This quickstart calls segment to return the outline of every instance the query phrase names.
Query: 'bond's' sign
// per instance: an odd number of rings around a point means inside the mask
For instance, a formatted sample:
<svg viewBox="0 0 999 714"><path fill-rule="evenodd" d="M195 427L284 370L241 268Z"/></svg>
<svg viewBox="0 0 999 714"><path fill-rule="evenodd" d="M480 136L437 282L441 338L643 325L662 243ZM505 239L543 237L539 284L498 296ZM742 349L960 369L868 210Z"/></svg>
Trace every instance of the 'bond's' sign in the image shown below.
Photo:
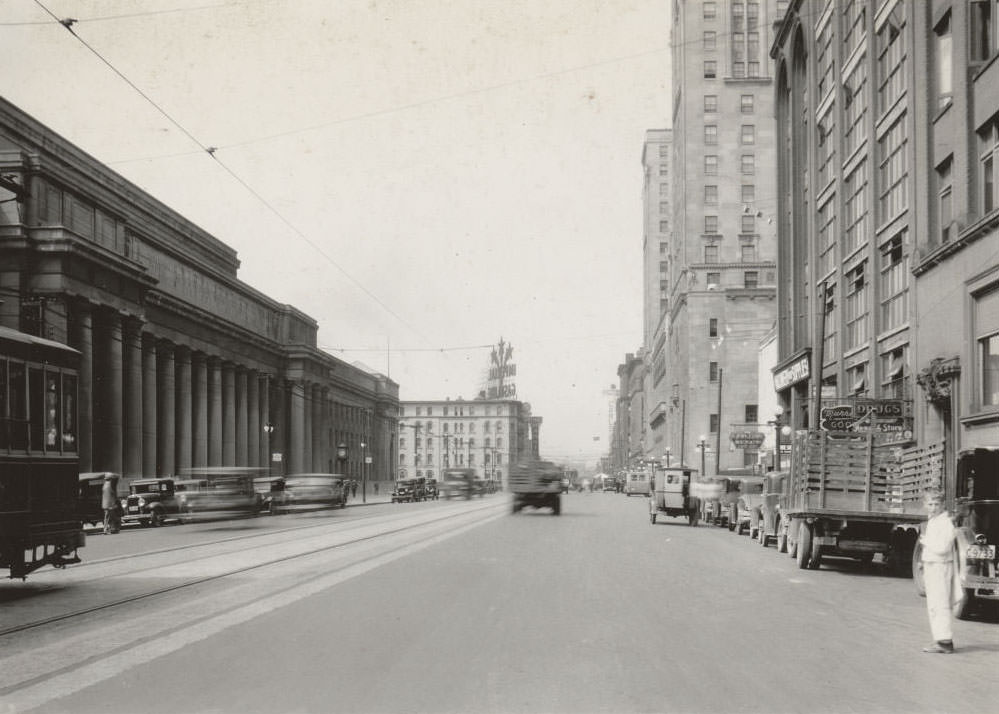
<svg viewBox="0 0 999 714"><path fill-rule="evenodd" d="M810 374L810 359L809 355L804 355L794 362L774 374L774 384L776 391L781 391L794 384L808 378Z"/></svg>

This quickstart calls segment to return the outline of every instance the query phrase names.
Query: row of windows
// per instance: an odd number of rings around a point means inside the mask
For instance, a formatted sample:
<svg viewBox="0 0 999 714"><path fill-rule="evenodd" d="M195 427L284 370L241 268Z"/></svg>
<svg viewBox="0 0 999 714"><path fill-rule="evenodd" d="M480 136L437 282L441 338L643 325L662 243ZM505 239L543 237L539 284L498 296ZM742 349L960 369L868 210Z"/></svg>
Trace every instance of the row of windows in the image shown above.
<svg viewBox="0 0 999 714"><path fill-rule="evenodd" d="M733 62L732 75L735 78L755 78L760 77L761 63L758 61L751 61L747 62ZM717 78L717 60L705 60L703 64L703 75L704 79L713 79Z"/></svg>
<svg viewBox="0 0 999 714"><path fill-rule="evenodd" d="M745 124L740 126L740 143L744 145L750 145L755 144L756 133L755 129L755 125ZM714 124L706 124L704 127L704 143L708 145L716 145L718 142L718 126Z"/></svg>
<svg viewBox="0 0 999 714"><path fill-rule="evenodd" d="M482 431L488 433L494 428L496 432L503 432L503 422L498 420L494 422L486 421L482 422ZM412 425L405 425L415 429L418 433L421 429L432 434L434 422L430 421L424 422L416 422ZM464 433L465 429L465 423L461 422L456 422L453 426L454 433ZM473 434L476 431L478 422L468 422L468 431ZM450 432L451 426L448 422L442 422L442 433L446 434Z"/></svg>
<svg viewBox="0 0 999 714"><path fill-rule="evenodd" d="M458 452L453 458L449 455L443 455L441 462L442 467L446 468L452 465L463 466L467 465L472 466L476 466L476 453L470 453ZM425 465L429 466L434 465L434 456L432 453L422 454L418 453L413 456L412 464L417 467ZM499 466L503 464L503 455L500 453L493 454L486 452L483 456L483 463L486 465L494 465ZM400 453L399 458L399 462L400 466L405 466L409 461L405 453Z"/></svg>
<svg viewBox="0 0 999 714"><path fill-rule="evenodd" d="M742 94L740 98L740 109L742 114L753 114L755 111L755 98L753 94ZM718 102L718 95L711 94L709 95L704 95L704 113L709 114L714 113L718 113L719 109Z"/></svg>
<svg viewBox="0 0 999 714"><path fill-rule="evenodd" d="M744 235L753 235L757 233L757 214L744 214L740 216L740 233ZM704 216L704 234L719 234L719 216L712 214ZM707 205L717 205L718 201L718 187L715 185L705 185L704 202Z"/></svg>
<svg viewBox="0 0 999 714"><path fill-rule="evenodd" d="M760 285L759 271L744 271L742 274L742 287L746 289L757 289ZM721 272L707 272L706 279L708 286L715 286L717 287L722 285Z"/></svg>
<svg viewBox="0 0 999 714"><path fill-rule="evenodd" d="M464 438L456 438L448 442L447 438L444 438L444 442L441 447L444 451L455 449L461 450L466 448L466 442ZM435 438L430 436L424 440L419 437L413 437L413 445L416 450L421 450L425 442L427 451L433 451ZM403 436L399 436L399 446L400 450L407 448L407 439ZM483 447L488 449L493 447L490 437L485 437ZM495 444L495 448L503 448L503 441L502 437L496 437ZM471 449L476 447L474 438L469 438L467 442L467 448Z"/></svg>
<svg viewBox="0 0 999 714"><path fill-rule="evenodd" d="M457 405L453 407L445 406L442 409L443 416L465 416L466 406L459 406ZM429 405L425 407L415 405L415 416L423 416L425 411L425 416L432 416L434 407ZM467 405L467 416L475 416L475 405ZM495 415L500 415L504 414L504 407L501 405L495 405ZM493 407L488 405L484 407L484 413L487 417L493 414ZM403 416L407 415L406 410L414 407L403 407Z"/></svg>
<svg viewBox="0 0 999 714"><path fill-rule="evenodd" d="M415 478L436 478L434 469L417 469L415 472ZM488 473L487 476L495 480L502 480L502 470L496 470ZM402 467L399 471L399 478L408 478L408 471Z"/></svg>
<svg viewBox="0 0 999 714"><path fill-rule="evenodd" d="M751 154L744 154L740 156L740 173L744 175L751 175L755 174L755 155ZM718 155L705 155L704 160L704 171L705 175L718 175L719 169L719 159Z"/></svg>

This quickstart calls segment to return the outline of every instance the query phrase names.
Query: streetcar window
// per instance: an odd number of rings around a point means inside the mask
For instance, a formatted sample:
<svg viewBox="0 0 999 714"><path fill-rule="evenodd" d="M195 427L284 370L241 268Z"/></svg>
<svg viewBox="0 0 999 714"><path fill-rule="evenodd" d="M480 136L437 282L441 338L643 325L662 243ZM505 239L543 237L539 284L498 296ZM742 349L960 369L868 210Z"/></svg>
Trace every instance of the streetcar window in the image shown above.
<svg viewBox="0 0 999 714"><path fill-rule="evenodd" d="M77 450L76 437L77 379L75 375L65 374L62 379L63 390L62 413L62 438L64 450L72 452Z"/></svg>
<svg viewBox="0 0 999 714"><path fill-rule="evenodd" d="M12 361L9 365L9 404L10 448L23 451L28 449L27 393L26 374L25 364Z"/></svg>
<svg viewBox="0 0 999 714"><path fill-rule="evenodd" d="M59 439L58 428L60 424L59 395L59 375L55 373L47 373L45 378L44 417L45 451L58 451Z"/></svg>
<svg viewBox="0 0 999 714"><path fill-rule="evenodd" d="M28 390L28 399L27 403L30 428L29 445L31 450L39 451L43 450L45 442L45 421L44 417L45 407L45 385L43 379L44 375L41 368L34 367L29 370Z"/></svg>
<svg viewBox="0 0 999 714"><path fill-rule="evenodd" d="M9 448L10 434L8 411L7 382L7 360L0 360L0 450L5 450Z"/></svg>

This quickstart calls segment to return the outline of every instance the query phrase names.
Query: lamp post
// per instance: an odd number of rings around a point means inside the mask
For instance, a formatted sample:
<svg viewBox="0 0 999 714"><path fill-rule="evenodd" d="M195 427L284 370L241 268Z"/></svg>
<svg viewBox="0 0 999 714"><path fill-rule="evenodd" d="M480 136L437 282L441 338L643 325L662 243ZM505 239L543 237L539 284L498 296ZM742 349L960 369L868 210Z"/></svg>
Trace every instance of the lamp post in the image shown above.
<svg viewBox="0 0 999 714"><path fill-rule="evenodd" d="M669 468L670 466L671 448L667 446L664 450L664 455L666 459L666 467Z"/></svg>
<svg viewBox="0 0 999 714"><path fill-rule="evenodd" d="M706 441L706 437L702 434L699 438L698 445L700 451L701 469L700 471L702 479L705 475L705 463Z"/></svg>
<svg viewBox="0 0 999 714"><path fill-rule="evenodd" d="M268 421L263 425L263 429L266 435L266 452L268 475L272 476L272 466L273 460L271 452L271 436L275 428L273 424Z"/></svg>
<svg viewBox="0 0 999 714"><path fill-rule="evenodd" d="M791 428L784 420L784 411L782 407L778 405L775 410L775 415L774 420L767 423L775 426L775 450L774 465L775 471L779 471L783 468L781 452L782 439L782 435L787 436L791 435Z"/></svg>
<svg viewBox="0 0 999 714"><path fill-rule="evenodd" d="M366 503L367 466L369 462L370 457L367 456L366 451L367 442L361 441L360 445L362 452L362 463L361 467L362 479L362 503Z"/></svg>

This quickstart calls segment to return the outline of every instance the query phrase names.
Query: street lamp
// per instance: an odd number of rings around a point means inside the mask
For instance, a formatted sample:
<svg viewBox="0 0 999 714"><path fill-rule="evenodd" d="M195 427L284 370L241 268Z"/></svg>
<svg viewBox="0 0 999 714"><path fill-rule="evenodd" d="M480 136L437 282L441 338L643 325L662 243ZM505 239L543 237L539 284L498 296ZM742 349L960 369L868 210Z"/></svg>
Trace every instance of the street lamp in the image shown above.
<svg viewBox="0 0 999 714"><path fill-rule="evenodd" d="M369 463L369 458L366 454L366 442L362 441L361 440L360 445L362 452L362 464L361 468L362 478L362 503L366 503L367 464Z"/></svg>
<svg viewBox="0 0 999 714"><path fill-rule="evenodd" d="M774 465L775 471L779 471L783 468L781 454L782 434L786 436L791 435L791 427L784 422L784 410L779 404L774 411L775 416L774 420L767 423L775 426L775 450Z"/></svg>
<svg viewBox="0 0 999 714"><path fill-rule="evenodd" d="M705 463L706 441L706 436L702 434L699 438L698 445L700 450L701 466L701 470L700 472L702 479L705 475Z"/></svg>
<svg viewBox="0 0 999 714"><path fill-rule="evenodd" d="M664 450L664 454L666 459L666 467L669 468L670 466L671 448L667 446Z"/></svg>
<svg viewBox="0 0 999 714"><path fill-rule="evenodd" d="M266 434L266 452L268 475L272 475L272 468L273 458L271 452L271 436L275 428L273 424L268 421L263 425L263 429Z"/></svg>

